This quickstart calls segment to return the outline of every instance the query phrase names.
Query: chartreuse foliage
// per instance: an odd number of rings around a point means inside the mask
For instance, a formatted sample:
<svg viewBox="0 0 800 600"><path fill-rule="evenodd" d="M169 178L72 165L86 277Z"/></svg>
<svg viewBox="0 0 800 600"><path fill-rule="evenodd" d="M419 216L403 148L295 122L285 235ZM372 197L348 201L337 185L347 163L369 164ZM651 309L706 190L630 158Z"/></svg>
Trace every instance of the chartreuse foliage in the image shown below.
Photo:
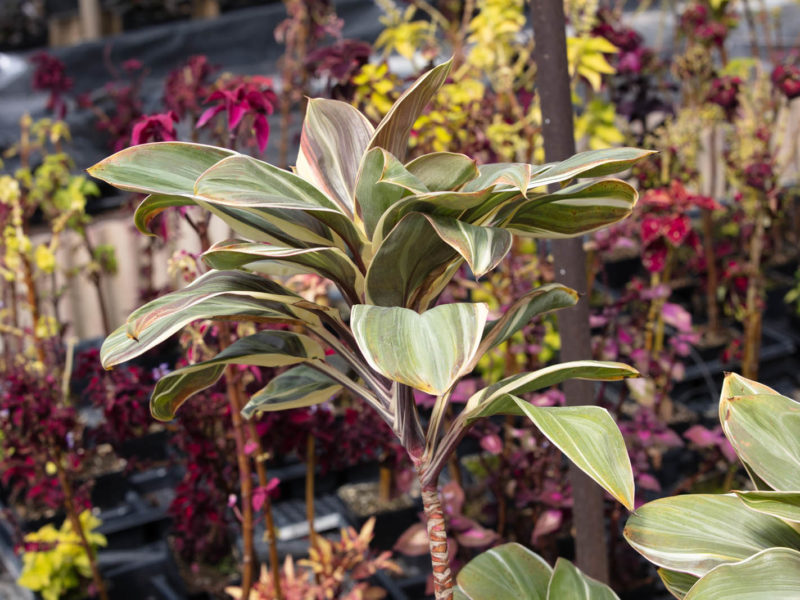
<svg viewBox="0 0 800 600"><path fill-rule="evenodd" d="M458 587L455 596L455 600L498 600L512 598L531 600L618 600L617 596L609 587L581 573L570 561L559 558L553 568L543 559L520 544L509 543L491 549L478 556L461 569L457 577Z"/></svg>
<svg viewBox="0 0 800 600"><path fill-rule="evenodd" d="M729 373L724 381L719 410L723 430L751 477L755 490L715 495L708 494L688 495L665 498L644 505L631 516L625 528L625 537L634 548L661 568L659 572L670 592L678 598L689 600L779 600L800 598L800 490L800 403L781 395L768 387Z"/></svg>
<svg viewBox="0 0 800 600"><path fill-rule="evenodd" d="M479 417L499 413L529 416L552 442L629 509L633 504L633 477L621 435L608 415L600 408L536 409L519 396L573 377L613 381L638 374L623 364L582 361L515 376L479 392L446 431L442 419L452 389L486 351L512 336L537 315L575 304L578 294L560 285L543 286L519 298L500 318L489 322L487 306L478 302L435 305L442 291L465 262L477 277L496 266L510 250L513 235L547 238L578 236L629 216L638 196L634 188L620 179L593 179L624 171L649 152L628 148L586 152L559 163L537 166L516 163L480 165L465 155L437 152L405 162L410 129L451 71L449 62L428 71L401 96L377 127L347 103L319 99L309 102L295 171L286 171L244 155L202 145L182 143L145 144L123 150L89 169L93 175L121 188L147 195L134 219L143 232L156 214L171 206L199 206L222 218L240 238L215 245L203 255L211 270L189 286L144 305L107 339L100 354L107 368L145 352L193 320L220 319L292 325L291 331L265 331L239 340L214 359L177 370L160 381L152 397L152 414L168 420L189 396L216 382L227 364L294 366L253 396L244 414L320 403L342 387L365 399L395 431L417 465L423 485L434 486L440 470L470 424ZM349 323L335 309L305 300L265 275L288 269L292 272L316 273L333 281L348 306ZM411 390L433 393L437 399L428 431L423 431ZM547 184L561 184L560 190L548 193Z"/></svg>
<svg viewBox="0 0 800 600"><path fill-rule="evenodd" d="M59 530L50 524L25 536L25 541L28 546L38 546L37 550L26 550L23 556L23 569L17 583L21 586L40 593L44 600L57 600L64 597L71 590L80 586L82 579L88 579L92 576L89 556L84 549L78 532L74 531L70 519L66 519ZM107 543L104 535L93 531L102 523L87 510L78 516L85 537L93 551Z"/></svg>

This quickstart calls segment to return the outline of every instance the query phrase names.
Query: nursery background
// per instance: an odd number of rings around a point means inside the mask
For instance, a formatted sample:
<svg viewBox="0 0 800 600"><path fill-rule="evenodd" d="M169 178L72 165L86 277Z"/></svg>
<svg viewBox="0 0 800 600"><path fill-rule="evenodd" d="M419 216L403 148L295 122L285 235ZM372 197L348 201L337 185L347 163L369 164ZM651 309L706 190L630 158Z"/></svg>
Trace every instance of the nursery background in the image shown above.
<svg viewBox="0 0 800 600"><path fill-rule="evenodd" d="M586 599L728 598L744 582L766 586L746 598L781 598L768 586L786 583L786 598L800 598L800 476L789 474L800 459L800 261L800 3L790 0L283 0L6 0L0 14L0 598L194 599L577 598L568 586L586 583ZM452 333L455 355L436 348Z"/></svg>

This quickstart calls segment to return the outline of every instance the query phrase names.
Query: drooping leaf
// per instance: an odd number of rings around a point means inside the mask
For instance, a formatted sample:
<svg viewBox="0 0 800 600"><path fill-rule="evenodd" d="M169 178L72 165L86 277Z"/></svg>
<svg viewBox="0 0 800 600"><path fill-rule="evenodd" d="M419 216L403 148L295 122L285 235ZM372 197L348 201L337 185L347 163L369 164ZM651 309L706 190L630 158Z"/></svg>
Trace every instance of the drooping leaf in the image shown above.
<svg viewBox="0 0 800 600"><path fill-rule="evenodd" d="M442 305L427 311L421 315L410 309L367 305L353 305L351 316L351 326L359 347L369 364L376 370L391 379L431 394L442 395L462 376L469 371L480 340L480 334L484 326L488 310L485 304L454 303Z"/></svg>
<svg viewBox="0 0 800 600"><path fill-rule="evenodd" d="M533 195L504 207L497 215L501 223L496 224L522 236L549 238L563 238L581 235L619 221L630 215L637 201L638 193L632 186L620 180L608 179L602 181L575 184L553 193L542 196Z"/></svg>
<svg viewBox="0 0 800 600"><path fill-rule="evenodd" d="M328 99L309 99L302 131L296 169L299 176L314 184L317 188L323 191L348 215L353 216L356 179L360 163L375 129L359 110L347 103Z"/></svg>
<svg viewBox="0 0 800 600"><path fill-rule="evenodd" d="M774 516L786 521L790 521L796 523L800 523L800 492L764 491L734 491L738 498L749 508L758 512Z"/></svg>
<svg viewBox="0 0 800 600"><path fill-rule="evenodd" d="M460 257L452 247L441 240L425 216L418 213L412 213L405 217L377 249L367 271L365 286L367 302L382 306L414 306L414 300L418 291L431 289L430 282Z"/></svg>
<svg viewBox="0 0 800 600"><path fill-rule="evenodd" d="M260 322L301 322L307 316L304 310L296 310L293 305L301 303L306 306L304 299L274 282L252 274L234 271L211 271L197 279L185 288L165 295L148 303L131 313L126 324L116 330L104 341L100 354L103 366L107 368L138 356L157 345L190 323L197 320L235 317L240 320L250 320ZM314 327L318 321L309 323Z"/></svg>
<svg viewBox="0 0 800 600"><path fill-rule="evenodd" d="M479 171L474 160L463 154L444 152L435 152L420 156L405 165L406 169L417 178L431 191L444 191L455 190L479 176Z"/></svg>
<svg viewBox="0 0 800 600"><path fill-rule="evenodd" d="M638 371L623 363L585 360L568 362L549 366L536 371L517 374L506 378L479 391L471 396L465 407L465 412L468 416L468 421L497 414L514 414L521 415L514 400L507 396L518 395L547 388L569 379L583 379L597 381L612 381L639 376Z"/></svg>
<svg viewBox="0 0 800 600"><path fill-rule="evenodd" d="M311 367L304 364L300 364L275 377L263 388L254 394L241 412L245 418L250 418L257 413L291 409L310 406L324 402L341 390L342 386L335 382L326 375Z"/></svg>
<svg viewBox="0 0 800 600"><path fill-rule="evenodd" d="M262 261L269 261L294 264L303 267L304 271L318 274L331 280L347 293L351 302L357 299L363 291L364 283L362 274L345 253L338 248L330 247L296 249L264 244L243 242L238 240L229 240L213 246L203 254L203 259L211 268L221 270L231 270Z"/></svg>
<svg viewBox="0 0 800 600"><path fill-rule="evenodd" d="M439 90L449 74L453 63L451 59L446 62L428 71L415 81L410 88L403 93L386 115L376 129L369 144L369 148L381 147L385 149L402 161L405 157L407 150L409 136L414 123L422 113L425 107Z"/></svg>
<svg viewBox="0 0 800 600"><path fill-rule="evenodd" d="M773 489L788 491L800 490L800 403L777 393L773 392L746 396L720 397L720 418L724 432L740 459L760 478Z"/></svg>
<svg viewBox="0 0 800 600"><path fill-rule="evenodd" d="M241 155L224 159L206 171L195 183L195 195L199 199L215 205L243 209L276 209L306 213L326 226L341 237L346 247L359 248L363 240L350 218L331 200L307 181L294 174L253 158ZM296 234L302 239L302 226Z"/></svg>
<svg viewBox="0 0 800 600"><path fill-rule="evenodd" d="M465 259L476 278L480 277L497 266L510 250L513 240L512 234L506 230L489 227L476 226L451 218L426 215L436 233L441 239L455 250Z"/></svg>
<svg viewBox="0 0 800 600"><path fill-rule="evenodd" d="M689 590L699 579L695 576L689 574L662 568L659 568L657 571L662 581L669 592L679 600L683 600Z"/></svg>
<svg viewBox="0 0 800 600"><path fill-rule="evenodd" d="M382 148L373 148L364 157L358 177L355 193L357 212L363 222L367 236L371 239L377 224L382 216L390 206L407 196L426 191L423 184L407 171L400 161Z"/></svg>
<svg viewBox="0 0 800 600"><path fill-rule="evenodd" d="M488 323L483 337L479 354L483 354L508 339L525 326L536 316L555 310L572 306L578 301L578 294L570 288L557 284L546 284L527 293L514 302L498 320Z"/></svg>
<svg viewBox="0 0 800 600"><path fill-rule="evenodd" d="M192 195L196 179L210 167L227 157L234 155L234 151L205 145L181 142L158 142L132 146L114 154L86 170L93 176L121 189L143 194Z"/></svg>
<svg viewBox="0 0 800 600"><path fill-rule="evenodd" d="M529 188L535 188L566 181L575 178L588 178L606 176L624 171L640 160L653 154L653 151L629 147L619 147L581 152L563 161L550 165L548 169L543 169L535 174L530 181Z"/></svg>
<svg viewBox="0 0 800 600"><path fill-rule="evenodd" d="M324 358L324 350L316 341L304 335L286 331L264 331L237 340L212 359L187 366L169 373L158 381L151 396L151 414L159 420L171 420L180 406L190 397L196 393L211 386L222 376L226 365L233 364L266 367L277 367L290 365L312 360L320 360Z"/></svg>
<svg viewBox="0 0 800 600"><path fill-rule="evenodd" d="M619 600L618 596L607 586L585 575L569 561L563 558L559 557L556 562L549 584L547 598L549 600L561 600L569 598L571 600Z"/></svg>
<svg viewBox="0 0 800 600"><path fill-rule="evenodd" d="M138 206L134 214L134 224L140 232L146 235L154 235L150 228L151 221L168 208L184 206L192 206L196 204L192 197L187 196L152 194L144 199Z"/></svg>
<svg viewBox="0 0 800 600"><path fill-rule="evenodd" d="M559 450L617 500L630 510L634 508L634 481L632 468L622 435L614 420L605 409L595 406L537 407L522 399L513 397L518 407Z"/></svg>
<svg viewBox="0 0 800 600"><path fill-rule="evenodd" d="M547 588L553 571L546 561L530 550L517 543L507 543L483 552L468 563L459 571L457 578L459 588L468 600L504 600L508 599L547 600Z"/></svg>
<svg viewBox="0 0 800 600"><path fill-rule="evenodd" d="M479 176L465 184L463 191L473 191L484 190L496 186L509 186L523 194L527 192L532 174L548 168L549 166L534 167L527 163L491 163L478 166Z"/></svg>
<svg viewBox="0 0 800 600"><path fill-rule="evenodd" d="M628 520L624 532L625 538L638 552L657 565L676 571L686 572L700 577L718 565L741 560L767 548L780 547L800 549L800 534L788 524L774 517L756 512L746 507L734 494L691 494L659 499L639 507Z"/></svg>
<svg viewBox="0 0 800 600"><path fill-rule="evenodd" d="M718 566L709 572L694 585L685 597L685 600L795 600L800 597L800 552L784 548L774 548L762 551L743 561Z"/></svg>

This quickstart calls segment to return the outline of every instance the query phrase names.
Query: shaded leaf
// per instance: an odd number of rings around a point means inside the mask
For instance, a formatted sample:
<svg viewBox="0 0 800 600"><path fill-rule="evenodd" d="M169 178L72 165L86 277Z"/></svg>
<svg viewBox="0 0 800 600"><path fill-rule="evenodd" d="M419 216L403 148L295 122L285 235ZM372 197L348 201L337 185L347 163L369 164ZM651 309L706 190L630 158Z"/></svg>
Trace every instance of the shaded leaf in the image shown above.
<svg viewBox="0 0 800 600"><path fill-rule="evenodd" d="M800 523L800 492L764 491L734 491L738 498L749 508L758 512L774 516L786 521L790 521L796 523Z"/></svg>
<svg viewBox="0 0 800 600"><path fill-rule="evenodd" d="M743 561L731 564L720 565L709 572L694 585L685 597L686 600L795 600L800 597L800 552L783 548L775 548L765 550Z"/></svg>
<svg viewBox="0 0 800 600"><path fill-rule="evenodd" d="M553 571L546 561L530 550L517 543L507 543L488 550L474 558L459 571L457 578L459 589L470 600L506 600L515 598L529 600L546 600L548 584Z"/></svg>
<svg viewBox="0 0 800 600"><path fill-rule="evenodd" d="M639 507L628 520L624 532L625 538L638 552L657 565L673 570L701 576L720 564L742 560L764 549L775 547L785 547L800 549L800 534L788 524L776 518L750 510L733 494L721 495L693 494L659 499Z"/></svg>
<svg viewBox="0 0 800 600"><path fill-rule="evenodd" d="M619 600L618 596L607 586L585 575L569 561L563 558L559 557L556 562L549 584L547 598L549 600Z"/></svg>
<svg viewBox="0 0 800 600"><path fill-rule="evenodd" d="M353 305L351 316L351 326L360 349L372 368L393 380L434 395L442 395L462 376L471 369L471 364L478 346L488 310L485 304L456 303L438 306L420 315L413 310L396 307L381 307L369 305Z"/></svg>
<svg viewBox="0 0 800 600"><path fill-rule="evenodd" d="M634 501L634 481L632 468L623 438L614 420L606 409L595 406L537 407L515 396L514 400L519 408L555 446L577 466L627 508L633 511Z"/></svg>
<svg viewBox="0 0 800 600"><path fill-rule="evenodd" d="M271 379L267 386L256 392L242 410L244 418L250 418L257 413L291 409L310 406L324 402L340 391L342 386L335 382L326 375L307 365L300 364Z"/></svg>
<svg viewBox="0 0 800 600"><path fill-rule="evenodd" d="M659 568L657 571L662 581L667 589L672 595L681 600L685 597L689 590L699 579L691 574L668 570L670 569Z"/></svg>
<svg viewBox="0 0 800 600"><path fill-rule="evenodd" d="M447 191L456 189L479 176L479 171L474 160L463 154L447 152L435 152L420 156L405 165L406 170L413 175L423 183L429 191Z"/></svg>
<svg viewBox="0 0 800 600"><path fill-rule="evenodd" d="M360 163L375 130L363 114L350 104L335 100L321 99L309 99L300 140L300 146L296 167L298 175L310 182L325 193L348 215L353 215L356 180Z"/></svg>
<svg viewBox="0 0 800 600"><path fill-rule="evenodd" d="M196 363L171 372L158 381L151 397L151 412L154 418L161 420L171 420L180 406L192 395L209 387L218 381L227 365L232 364L266 367L280 367L311 360L321 360L324 356L324 350L316 341L304 335L286 331L264 331L237 340L210 360Z"/></svg>

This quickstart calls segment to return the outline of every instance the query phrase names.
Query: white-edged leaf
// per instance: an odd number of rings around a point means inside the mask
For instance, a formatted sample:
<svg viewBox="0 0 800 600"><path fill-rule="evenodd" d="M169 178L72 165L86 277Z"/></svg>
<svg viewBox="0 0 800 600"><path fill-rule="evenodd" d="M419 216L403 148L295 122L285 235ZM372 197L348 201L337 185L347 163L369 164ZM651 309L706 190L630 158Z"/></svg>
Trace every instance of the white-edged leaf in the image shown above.
<svg viewBox="0 0 800 600"><path fill-rule="evenodd" d="M305 364L300 364L276 376L263 388L255 393L241 412L246 419L261 412L269 412L310 406L324 402L340 391L342 387L323 373Z"/></svg>
<svg viewBox="0 0 800 600"><path fill-rule="evenodd" d="M517 543L507 543L483 552L464 566L457 575L458 586L464 596L470 600L504 600L508 599L531 600L547 600L547 588L553 571L546 561L532 551Z"/></svg>
<svg viewBox="0 0 800 600"><path fill-rule="evenodd" d="M569 561L559 556L556 562L548 588L547 600L619 600L618 596L606 585L585 575Z"/></svg>

